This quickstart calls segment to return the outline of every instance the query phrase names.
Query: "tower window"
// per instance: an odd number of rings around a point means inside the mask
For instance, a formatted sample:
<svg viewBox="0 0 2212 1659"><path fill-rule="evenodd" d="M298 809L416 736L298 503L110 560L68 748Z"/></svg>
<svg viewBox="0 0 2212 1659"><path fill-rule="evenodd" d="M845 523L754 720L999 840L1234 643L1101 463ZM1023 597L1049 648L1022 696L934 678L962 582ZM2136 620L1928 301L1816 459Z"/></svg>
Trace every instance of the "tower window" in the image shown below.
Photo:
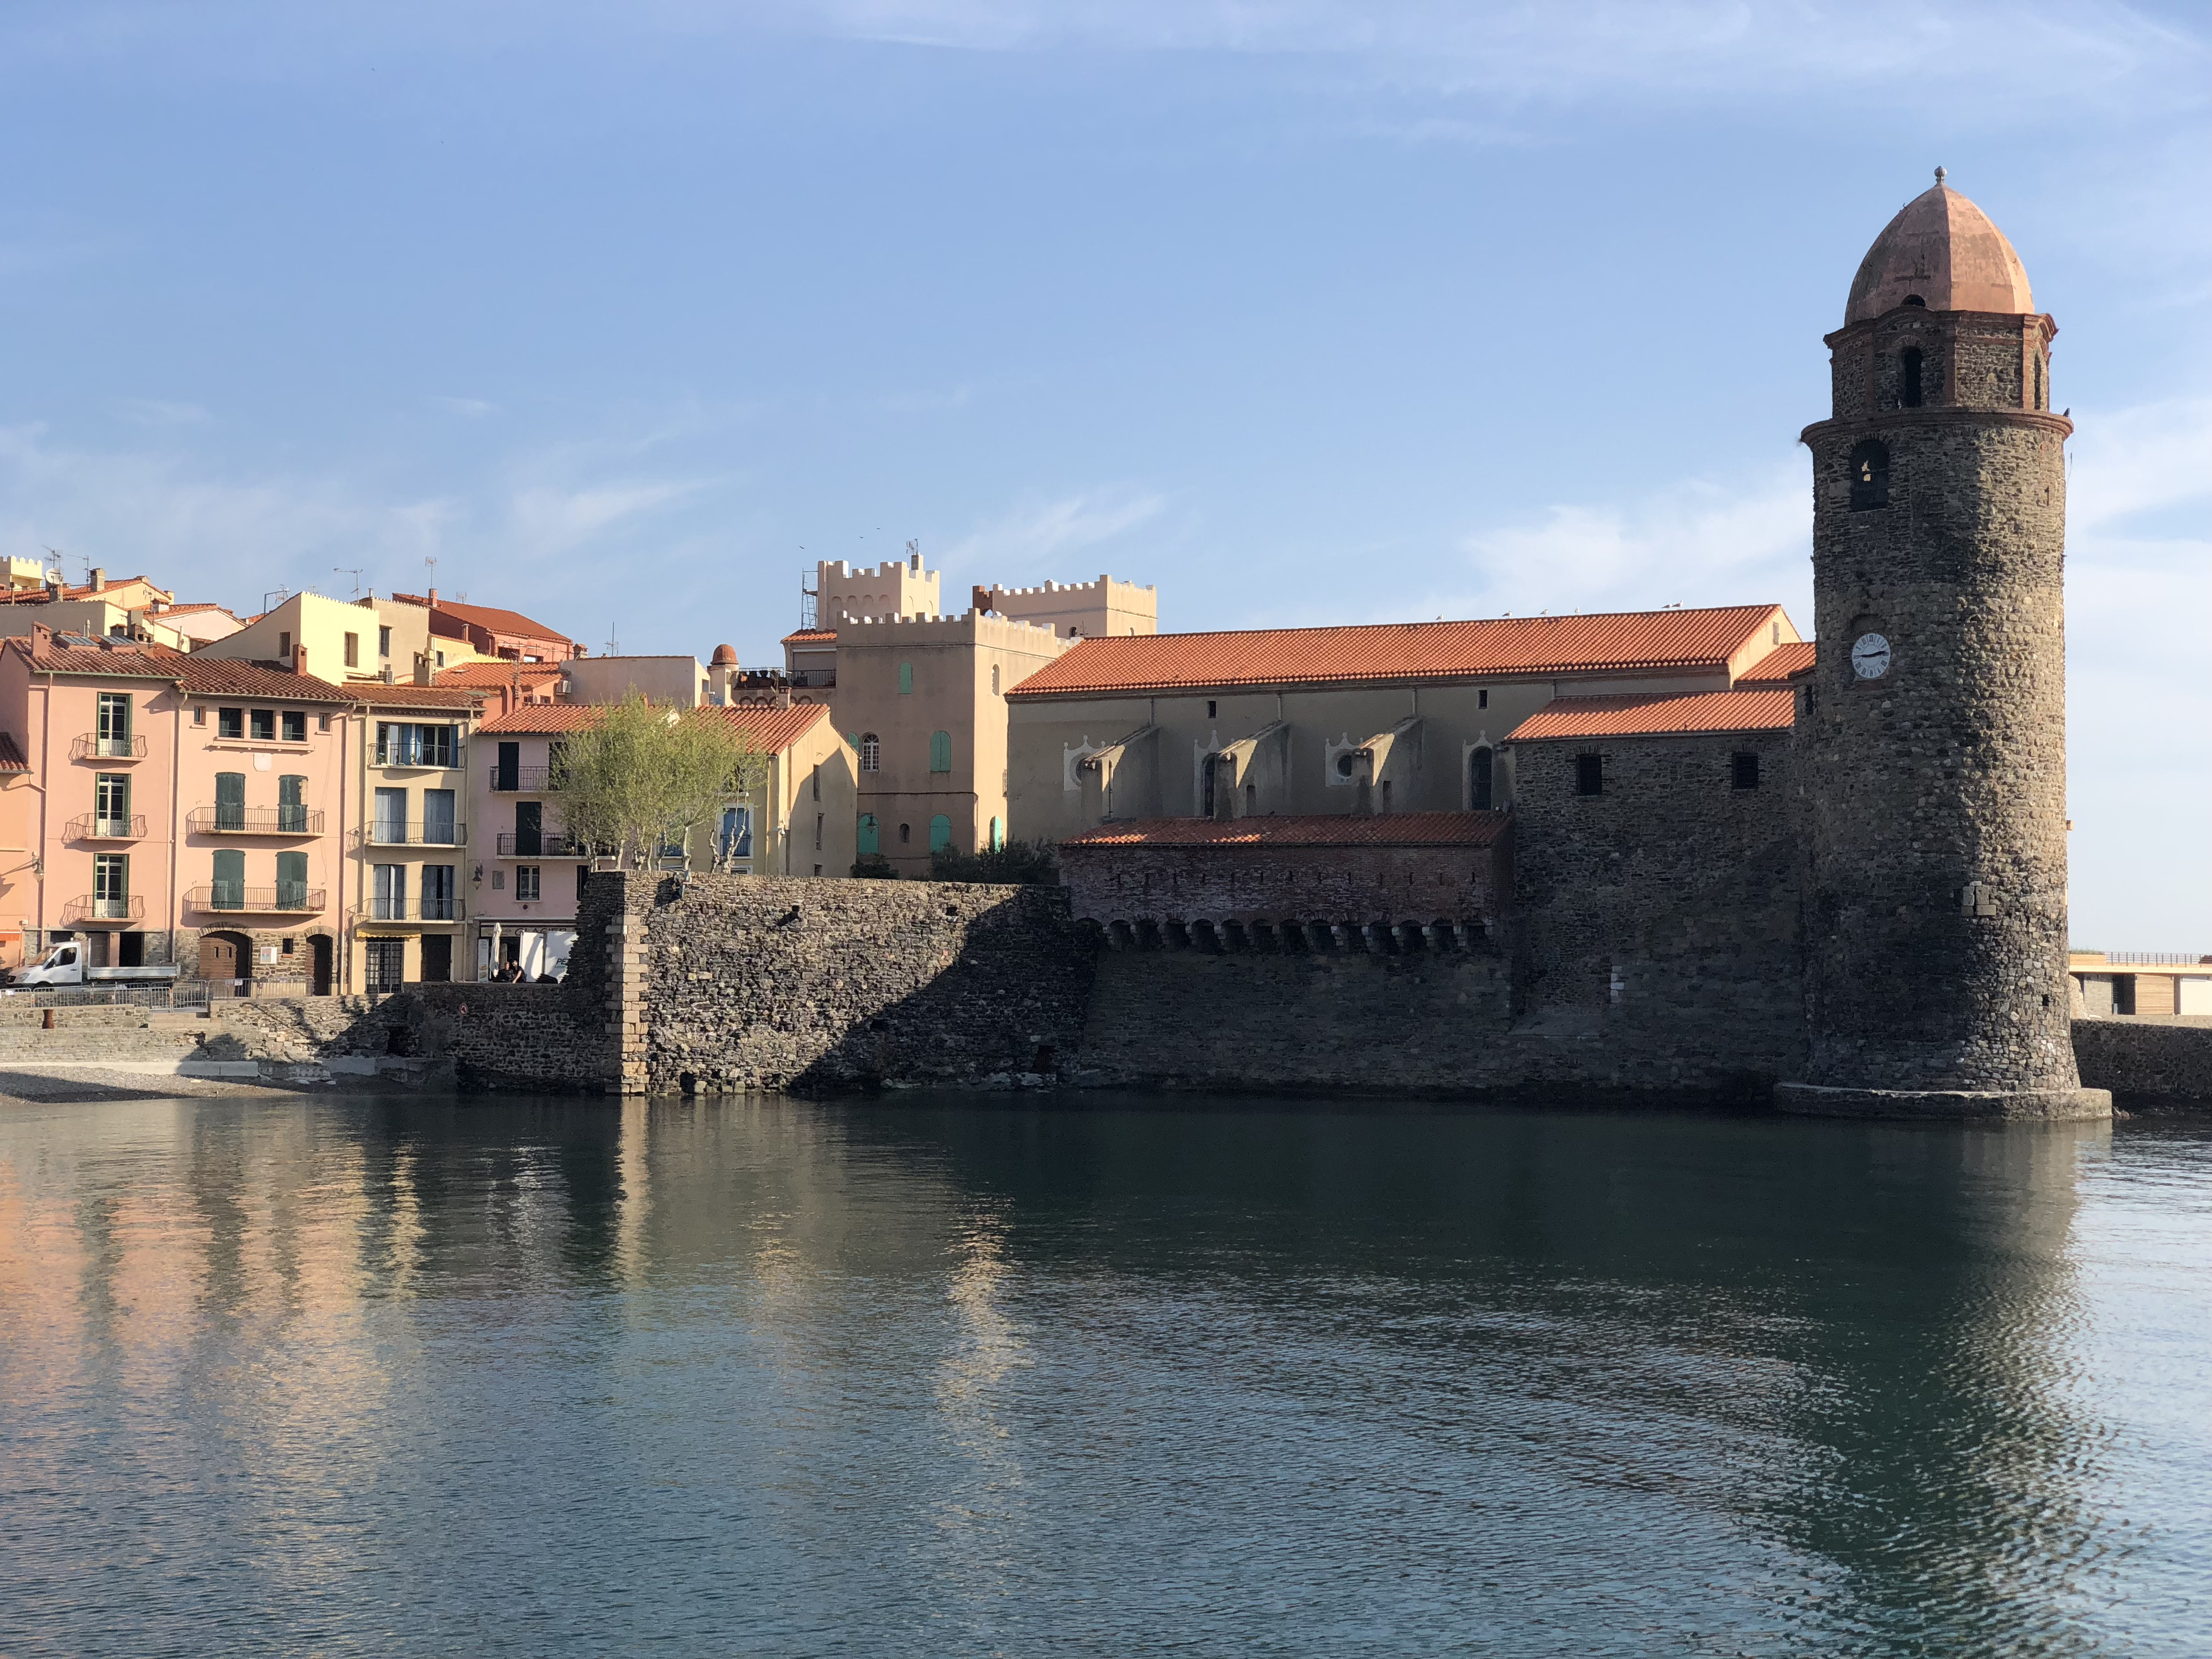
<svg viewBox="0 0 2212 1659"><path fill-rule="evenodd" d="M2031 407L2040 410L2045 406L2044 394L2044 373L2042 362L2038 356L2033 366L2033 398Z"/></svg>
<svg viewBox="0 0 2212 1659"><path fill-rule="evenodd" d="M1926 301L1923 296L1917 295L1908 295L1903 299L1902 305L1925 309Z"/></svg>
<svg viewBox="0 0 2212 1659"><path fill-rule="evenodd" d="M863 735L859 744L860 771L872 773L879 770L881 749L880 740L877 733L870 732Z"/></svg>
<svg viewBox="0 0 2212 1659"><path fill-rule="evenodd" d="M1470 805L1474 811L1488 811L1492 809L1494 787L1493 753L1488 746L1478 746L1470 755Z"/></svg>
<svg viewBox="0 0 2212 1659"><path fill-rule="evenodd" d="M1595 796L1603 793L1603 763L1601 754L1583 754L1576 757L1577 795Z"/></svg>
<svg viewBox="0 0 2212 1659"><path fill-rule="evenodd" d="M1217 702L1213 700L1208 700L1206 705L1206 717L1210 720L1217 717Z"/></svg>
<svg viewBox="0 0 2212 1659"><path fill-rule="evenodd" d="M1486 688L1478 688L1478 709L1486 709L1489 706L1489 690Z"/></svg>
<svg viewBox="0 0 2212 1659"><path fill-rule="evenodd" d="M1756 789L1759 785L1759 756L1755 752L1736 752L1732 757L1732 784L1735 789Z"/></svg>
<svg viewBox="0 0 2212 1659"><path fill-rule="evenodd" d="M1918 348L1905 348L1899 356L1902 374L1901 402L1904 407L1920 407L1923 401L1922 374L1923 355Z"/></svg>
<svg viewBox="0 0 2212 1659"><path fill-rule="evenodd" d="M1888 504L1888 459L1886 446L1877 441L1867 440L1853 448L1849 459L1850 507L1854 511L1883 507Z"/></svg>

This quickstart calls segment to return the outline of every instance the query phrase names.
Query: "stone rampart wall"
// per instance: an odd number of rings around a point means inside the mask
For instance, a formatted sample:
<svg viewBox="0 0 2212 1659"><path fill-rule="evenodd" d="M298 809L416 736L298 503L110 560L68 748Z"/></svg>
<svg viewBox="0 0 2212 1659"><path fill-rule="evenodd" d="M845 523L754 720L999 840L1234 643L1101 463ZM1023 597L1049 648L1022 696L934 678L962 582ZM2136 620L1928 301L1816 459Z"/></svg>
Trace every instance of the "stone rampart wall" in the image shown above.
<svg viewBox="0 0 2212 1659"><path fill-rule="evenodd" d="M641 918L642 1085L653 1091L826 1091L885 1083L971 1082L1057 1072L1068 1066L1079 1042L1091 994L1094 938L1070 921L1065 893L1056 889L930 883L697 876L680 890L666 883L645 902L632 896L633 913Z"/></svg>
<svg viewBox="0 0 2212 1659"><path fill-rule="evenodd" d="M2083 1087L2110 1090L2119 1105L2212 1104L2212 1026L2116 1018L2075 1019L2072 1026L2074 1047Z"/></svg>

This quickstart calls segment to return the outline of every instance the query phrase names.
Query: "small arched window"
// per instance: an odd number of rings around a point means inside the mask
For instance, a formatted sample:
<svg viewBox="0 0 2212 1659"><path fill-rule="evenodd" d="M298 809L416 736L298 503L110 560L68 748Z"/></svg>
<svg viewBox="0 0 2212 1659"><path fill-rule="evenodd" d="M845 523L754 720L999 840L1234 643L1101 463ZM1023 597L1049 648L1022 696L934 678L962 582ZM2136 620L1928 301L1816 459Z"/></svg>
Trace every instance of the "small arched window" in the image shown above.
<svg viewBox="0 0 2212 1659"><path fill-rule="evenodd" d="M881 744L878 734L869 732L862 735L859 743L860 770L868 773L878 772L880 769Z"/></svg>
<svg viewBox="0 0 2212 1659"><path fill-rule="evenodd" d="M951 769L951 740L948 732L938 731L931 734L929 767L932 773L950 773Z"/></svg>
<svg viewBox="0 0 2212 1659"><path fill-rule="evenodd" d="M996 696L1000 694L1000 665L994 664L990 671L990 689L992 695Z"/></svg>
<svg viewBox="0 0 2212 1659"><path fill-rule="evenodd" d="M898 827L898 842L902 847L910 843L910 824L902 822Z"/></svg>
<svg viewBox="0 0 2212 1659"><path fill-rule="evenodd" d="M2044 370L2042 362L2039 355L2034 362L2033 368L2033 398L2031 407L2039 410L2045 407L2044 391Z"/></svg>
<svg viewBox="0 0 2212 1659"><path fill-rule="evenodd" d="M929 849L932 853L950 850L952 844L951 823L948 815L939 814L933 817L929 823Z"/></svg>
<svg viewBox="0 0 2212 1659"><path fill-rule="evenodd" d="M1216 809L1216 778L1218 757L1207 756L1202 763L1200 811L1202 817L1213 817Z"/></svg>
<svg viewBox="0 0 2212 1659"><path fill-rule="evenodd" d="M1901 382L1900 388L1900 400L1903 406L1910 408L1921 406L1923 400L1922 373L1923 354L1918 348L1907 347L1900 354Z"/></svg>
<svg viewBox="0 0 2212 1659"><path fill-rule="evenodd" d="M1474 811L1492 811L1493 801L1493 751L1488 746L1478 746L1470 755L1470 805Z"/></svg>
<svg viewBox="0 0 2212 1659"><path fill-rule="evenodd" d="M1849 459L1850 489L1850 507L1854 511L1883 507L1888 504L1888 458L1886 446L1877 441L1868 440L1853 447Z"/></svg>
<svg viewBox="0 0 2212 1659"><path fill-rule="evenodd" d="M1924 298L1918 295L1907 295L1902 301L1902 305L1925 309L1926 303Z"/></svg>

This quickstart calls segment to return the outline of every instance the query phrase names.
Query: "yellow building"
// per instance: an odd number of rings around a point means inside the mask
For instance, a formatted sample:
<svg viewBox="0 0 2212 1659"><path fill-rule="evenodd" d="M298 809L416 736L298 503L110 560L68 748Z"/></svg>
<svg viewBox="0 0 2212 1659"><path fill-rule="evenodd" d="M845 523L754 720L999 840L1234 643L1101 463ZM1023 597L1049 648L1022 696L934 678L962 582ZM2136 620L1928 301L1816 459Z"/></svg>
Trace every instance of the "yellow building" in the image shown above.
<svg viewBox="0 0 2212 1659"><path fill-rule="evenodd" d="M457 960L455 941L469 927L472 830L467 817L471 732L481 697L467 689L363 682L348 688L358 696L364 738L359 747L358 817L349 830L344 919L346 945L341 990L379 994L396 989L403 981L442 981L466 975L468 963Z"/></svg>
<svg viewBox="0 0 2212 1659"><path fill-rule="evenodd" d="M425 684L441 670L488 659L465 641L432 633L432 612L422 606L371 598L349 603L302 592L233 633L197 647L200 655L278 663L334 684L390 678L394 681Z"/></svg>

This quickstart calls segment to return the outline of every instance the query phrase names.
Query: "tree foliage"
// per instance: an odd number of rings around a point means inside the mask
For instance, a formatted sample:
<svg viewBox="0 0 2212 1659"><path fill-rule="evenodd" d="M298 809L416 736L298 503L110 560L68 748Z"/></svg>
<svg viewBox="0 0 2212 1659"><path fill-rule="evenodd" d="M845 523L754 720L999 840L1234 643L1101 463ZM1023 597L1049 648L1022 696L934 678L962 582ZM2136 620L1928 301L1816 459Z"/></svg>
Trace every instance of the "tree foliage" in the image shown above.
<svg viewBox="0 0 2212 1659"><path fill-rule="evenodd" d="M931 879L940 881L1004 884L1057 884L1059 877L1055 847L1050 842L1041 840L1033 842L1015 842L969 854L951 848L938 849L931 854Z"/></svg>
<svg viewBox="0 0 2212 1659"><path fill-rule="evenodd" d="M769 761L744 732L718 709L700 707L684 710L654 705L634 691L619 704L605 706L598 722L568 734L554 764L552 783L561 792L563 823L570 834L635 868L647 867L661 848L687 846L690 832L716 817L728 802L750 798L765 782Z"/></svg>

